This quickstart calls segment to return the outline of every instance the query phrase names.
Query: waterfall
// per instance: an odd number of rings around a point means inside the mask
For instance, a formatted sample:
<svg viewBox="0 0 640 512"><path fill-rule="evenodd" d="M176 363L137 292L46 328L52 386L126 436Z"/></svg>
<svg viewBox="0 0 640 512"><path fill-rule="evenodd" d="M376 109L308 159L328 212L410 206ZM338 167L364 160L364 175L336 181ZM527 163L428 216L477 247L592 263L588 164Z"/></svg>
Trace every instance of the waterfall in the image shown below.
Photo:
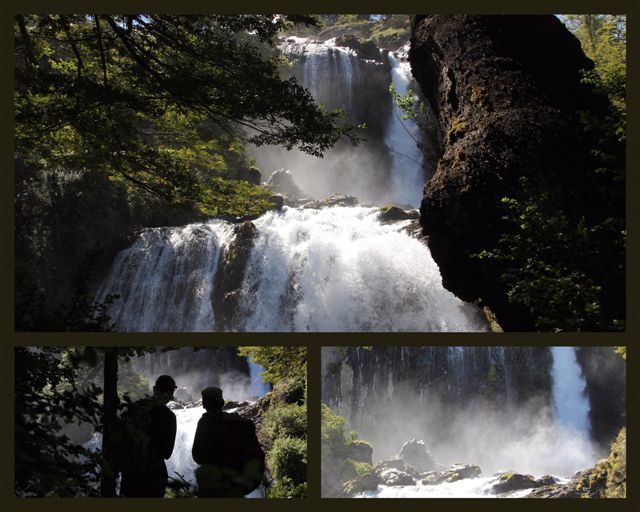
<svg viewBox="0 0 640 512"><path fill-rule="evenodd" d="M201 406L172 410L176 414L177 428L174 449L170 458L166 463L169 477L180 481L183 479L193 486L196 485L195 471L198 466L193 459L191 454L197 423L206 410Z"/></svg>
<svg viewBox="0 0 640 512"><path fill-rule="evenodd" d="M547 349L535 347L395 347L350 348L345 356L332 347L323 348L323 363L327 352L327 362L323 376L322 400L346 419L346 429L355 431L373 446L374 464L397 456L404 443L413 438L423 440L430 453L444 470L456 463L479 465L482 471L481 476L429 486L417 478L414 486L380 485L377 491L365 493L358 497L490 497L496 495L493 488L502 472L528 474L538 478L550 474L559 482L568 482L576 472L594 466L599 456L590 438L589 403L585 395L585 381L573 347L551 347ZM518 496L525 496L530 490L523 490Z"/></svg>
<svg viewBox="0 0 640 512"><path fill-rule="evenodd" d="M109 294L118 294L119 298L108 310L119 331L211 331L214 324L214 314L211 304L211 297L213 278L220 252L232 237L232 224L215 220L204 224L193 224L176 228L155 228L144 230L131 247L119 253L97 293L98 300L104 301Z"/></svg>
<svg viewBox="0 0 640 512"><path fill-rule="evenodd" d="M476 308L461 301L443 288L439 271L426 246L400 229L408 222L382 224L377 220L379 209L360 207L337 207L317 210L285 208L282 212L271 212L254 221L258 234L250 255L240 295L240 321L232 330L245 331L459 331L485 330L485 324ZM101 288L101 295L118 294L122 297L109 310L118 331L212 331L215 313L211 304L212 283L221 248L231 240L231 227L219 220L206 224L195 224L180 228L146 230L134 245L119 255Z"/></svg>
<svg viewBox="0 0 640 512"><path fill-rule="evenodd" d="M250 383L251 393L252 397L260 397L266 394L271 390L271 386L267 383L263 382L261 375L266 369L255 363L252 358L248 358L248 362L250 374Z"/></svg>
<svg viewBox="0 0 640 512"><path fill-rule="evenodd" d="M586 441L590 440L590 422L589 417L590 405L585 392L586 388L586 382L576 356L575 347L552 347L551 351L553 359L552 374L553 416L558 425Z"/></svg>
<svg viewBox="0 0 640 512"><path fill-rule="evenodd" d="M365 139L356 148L346 141L340 142L324 154L323 158L312 157L298 150L284 151L280 148L252 147L249 152L263 173L265 180L273 172L283 168L291 170L295 182L307 198L323 199L334 193L346 194L358 197L363 202L380 205L395 201L391 181L391 155L384 139L392 106L388 89L392 80L389 63L382 50L378 51L378 59L363 58L353 49L337 45L335 39L320 41L296 37L287 37L278 45L292 66L292 73L299 83L309 91L317 103L329 109L343 109L346 115L345 121L354 125L366 124L367 128L355 132Z"/></svg>
<svg viewBox="0 0 640 512"><path fill-rule="evenodd" d="M403 113L394 101L390 120L385 133L385 142L390 149L392 158L392 178L393 202L418 207L422 198L422 192L425 182L425 175L423 167L423 156L417 144L421 137L420 129L412 118L403 120ZM391 65L392 82L396 93L404 97L407 93L412 76L409 62L389 53L388 58Z"/></svg>

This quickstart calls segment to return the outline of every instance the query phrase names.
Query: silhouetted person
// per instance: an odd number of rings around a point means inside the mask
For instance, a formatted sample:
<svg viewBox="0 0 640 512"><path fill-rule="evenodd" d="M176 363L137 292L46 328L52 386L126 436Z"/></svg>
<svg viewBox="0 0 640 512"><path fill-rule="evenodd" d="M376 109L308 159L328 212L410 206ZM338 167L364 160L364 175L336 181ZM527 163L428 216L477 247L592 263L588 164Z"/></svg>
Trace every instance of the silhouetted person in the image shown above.
<svg viewBox="0 0 640 512"><path fill-rule="evenodd" d="M198 484L198 497L243 497L256 489L262 480L264 473L264 453L257 439L253 422L235 413L222 412L224 401L221 388L209 387L202 391L203 406L206 410L198 423L192 451L193 460L201 466L195 471Z"/></svg>
<svg viewBox="0 0 640 512"><path fill-rule="evenodd" d="M122 416L123 422L121 449L121 465L122 477L120 494L127 497L156 497L163 498L168 480L165 459L169 459L173 451L177 426L175 414L165 405L172 400L176 385L174 379L166 374L157 378L153 390L154 394L130 405Z"/></svg>

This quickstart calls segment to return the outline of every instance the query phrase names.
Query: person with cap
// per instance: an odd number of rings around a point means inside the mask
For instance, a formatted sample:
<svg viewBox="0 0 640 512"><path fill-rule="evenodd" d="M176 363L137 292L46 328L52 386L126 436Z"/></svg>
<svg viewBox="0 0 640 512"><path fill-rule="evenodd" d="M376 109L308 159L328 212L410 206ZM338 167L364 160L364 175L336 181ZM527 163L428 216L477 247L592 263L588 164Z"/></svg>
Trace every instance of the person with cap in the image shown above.
<svg viewBox="0 0 640 512"><path fill-rule="evenodd" d="M254 425L251 420L243 418L237 413L228 413L223 411L224 401L222 391L219 387L207 387L202 392L202 404L206 411L198 422L192 450L193 459L199 466L195 472L198 485L198 497L243 497L257 488L264 478L264 453L258 441Z"/></svg>
<svg viewBox="0 0 640 512"><path fill-rule="evenodd" d="M165 460L170 458L173 451L177 428L176 416L166 405L173 397L174 392L177 387L173 378L168 375L162 375L156 380L153 390L153 396L131 403L122 416L121 442L120 447L122 480L120 494L126 497L163 498L168 481L168 476Z"/></svg>

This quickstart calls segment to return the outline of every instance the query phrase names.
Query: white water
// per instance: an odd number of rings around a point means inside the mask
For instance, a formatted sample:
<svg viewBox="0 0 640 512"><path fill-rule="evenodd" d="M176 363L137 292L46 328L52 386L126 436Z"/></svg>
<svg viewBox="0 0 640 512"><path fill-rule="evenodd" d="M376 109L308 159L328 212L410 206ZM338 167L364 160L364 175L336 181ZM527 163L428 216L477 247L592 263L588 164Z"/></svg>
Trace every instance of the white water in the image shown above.
<svg viewBox="0 0 640 512"><path fill-rule="evenodd" d="M270 384L263 382L261 375L265 370L265 368L257 364L249 357L247 361L249 366L250 376L250 391L253 398L257 398L263 396L271 390Z"/></svg>
<svg viewBox="0 0 640 512"><path fill-rule="evenodd" d="M254 221L259 234L249 260L247 274L242 287L242 317L245 321L233 328L239 331L461 331L485 330L485 324L474 307L464 303L443 288L438 268L425 245L400 230L406 223L381 224L377 219L378 208L360 208L294 209L285 207L282 212L271 212ZM195 224L179 228L146 230L132 247L121 252L101 287L100 296L114 293L122 296L109 311L119 331L213 331L215 315L210 304L214 275L221 248L233 237L231 225L220 220L205 224Z"/></svg>
<svg viewBox="0 0 640 512"><path fill-rule="evenodd" d="M392 177L392 202L419 207L422 197L422 192L425 182L425 175L423 167L423 156L416 143L421 139L420 129L411 118L404 120L403 113L393 100L393 109L385 136L385 142L390 149L393 162ZM407 93L412 76L409 62L401 60L390 52L388 58L391 68L392 82L395 88L396 93L404 97Z"/></svg>
<svg viewBox="0 0 640 512"><path fill-rule="evenodd" d="M399 229L407 223L382 224L377 221L378 209L356 207L317 210L284 208L282 212L270 212L254 222L259 234L248 265L248 272L242 287L240 321L231 331L468 331L487 330L476 308L462 302L443 288L439 271L426 246ZM234 237L232 224L217 221L174 228L155 228L144 231L133 245L119 254L97 294L99 302L111 293L121 296L108 311L118 331L142 331L205 332L215 330L216 313L212 308L213 283L220 254ZM387 126L386 144L393 152L393 169L383 186L371 177L377 167L375 158L363 151L336 154L338 181L327 182L323 169L315 167L323 160L306 156L293 173L306 184L303 188L325 197L331 192L350 193L377 201L416 205L420 203L423 181L422 157L394 111ZM381 62L360 60L352 49L336 46L333 40L319 43L300 38L289 38L281 44L284 54L305 61L303 83L320 103L338 91L339 103L348 107L360 88L366 87L363 69L368 65L381 69ZM409 64L390 55L391 77L399 94L406 93L410 78ZM279 159L289 159L291 154L277 147ZM410 122L405 124L415 134L417 127Z"/></svg>
<svg viewBox="0 0 640 512"><path fill-rule="evenodd" d="M214 220L204 224L195 224L174 228L154 228L143 231L131 247L119 253L97 293L98 300L103 302L108 294L116 294L120 296L109 310L109 314L120 331L170 331L183 332L212 330L215 319L210 300L214 274L221 250L233 237L232 225L223 221Z"/></svg>
<svg viewBox="0 0 640 512"><path fill-rule="evenodd" d="M552 381L553 415L557 425L565 432L567 437L571 437L582 442L587 452L592 455L594 451L591 441L589 412L590 407L586 392L586 381L577 360L575 347L552 347L551 351L553 359L552 370Z"/></svg>
<svg viewBox="0 0 640 512"><path fill-rule="evenodd" d="M491 490L493 485L499 482L499 478L495 476L481 477L470 479L465 479L450 483L444 483L437 485L425 485L419 484L412 486L387 486L383 485L379 486L377 491L367 492L354 496L358 498L493 498L498 497ZM509 498L519 498L526 497L533 489L525 489L509 493ZM558 483L565 483L569 480L565 478L557 478Z"/></svg>

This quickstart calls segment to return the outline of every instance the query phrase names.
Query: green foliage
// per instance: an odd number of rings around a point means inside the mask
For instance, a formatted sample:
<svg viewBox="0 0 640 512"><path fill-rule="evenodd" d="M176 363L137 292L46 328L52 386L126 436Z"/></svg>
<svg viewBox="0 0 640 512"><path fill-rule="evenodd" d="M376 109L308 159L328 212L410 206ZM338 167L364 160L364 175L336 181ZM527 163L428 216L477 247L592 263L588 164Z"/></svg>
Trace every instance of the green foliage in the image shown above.
<svg viewBox="0 0 640 512"><path fill-rule="evenodd" d="M281 480L278 480L273 486L268 489L267 494L267 498L306 498L308 493L308 486L307 482L296 484L291 478L285 477Z"/></svg>
<svg viewBox="0 0 640 512"><path fill-rule="evenodd" d="M607 94L611 100L620 117L624 119L626 115L626 15L618 15L585 14L587 15L573 15L567 16L567 23L569 27L580 41L585 54L594 61L595 66L594 70L586 73L585 80L595 86L598 90Z"/></svg>
<svg viewBox="0 0 640 512"><path fill-rule="evenodd" d="M261 376L263 381L275 384L279 382L289 381L298 382L306 382L307 368L307 351L306 346L296 346L292 347L282 346L247 346L239 348L238 352L240 356L250 357L258 364L264 367L267 370Z"/></svg>
<svg viewBox="0 0 640 512"><path fill-rule="evenodd" d="M65 497L96 495L99 458L88 450L72 442L63 430L64 426L83 422L98 426L100 405L98 401L99 389L92 385L81 391L76 386L74 368L62 359L60 349L44 347L36 349L29 347L17 347L15 351L15 496L46 496Z"/></svg>
<svg viewBox="0 0 640 512"><path fill-rule="evenodd" d="M619 354L624 360L626 360L627 350L626 351L626 346L619 346L614 348L615 352L615 353Z"/></svg>
<svg viewBox="0 0 640 512"><path fill-rule="evenodd" d="M372 468L371 464L363 462L354 461L348 458L347 463L358 476L361 476L370 473Z"/></svg>
<svg viewBox="0 0 640 512"><path fill-rule="evenodd" d="M272 444L276 439L283 437L288 437L306 439L307 433L307 409L306 404L302 406L295 404L278 404L269 409L263 420L263 427L268 437Z"/></svg>
<svg viewBox="0 0 640 512"><path fill-rule="evenodd" d="M267 456L267 464L273 476L277 481L286 482L286 479L296 486L305 483L307 479L307 443L306 439L287 437L282 437L275 440L274 444Z"/></svg>
<svg viewBox="0 0 640 512"><path fill-rule="evenodd" d="M351 450L354 444L369 444L364 441L356 440L358 434L354 432L349 432L349 439L346 438L345 425L345 419L333 413L328 405L322 403L321 408L322 419L321 428L321 436L322 448L321 452L322 484L322 496L341 496L344 482L366 473L371 469L369 464L356 461L351 459Z"/></svg>
<svg viewBox="0 0 640 512"><path fill-rule="evenodd" d="M89 283L96 271L79 272L90 254L102 254L107 261L137 227L184 224L205 216L258 214L272 208L267 190L240 180L250 166L245 155L245 142L282 145L319 156L343 136L356 142L349 125L339 125L341 113L324 111L294 79L280 79L281 60L272 44L278 32L298 22L312 27L318 21L308 16L233 15L229 16L99 15L18 15L15 19L15 85L16 249L16 326L22 330L100 330L101 326L81 325L94 314L90 297L83 297L84 304L71 304L75 283Z"/></svg>
<svg viewBox="0 0 640 512"><path fill-rule="evenodd" d="M613 269L604 276L601 267L602 261L620 261L619 254L624 252L624 232L619 222L609 219L592 226L584 217L574 220L559 209L557 200L551 193L532 186L527 178L520 178L523 199L502 198L505 214L503 218L509 230L502 235L497 249L481 251L476 258L498 261L505 270L501 278L508 288L508 298L510 302L524 305L529 309L535 321L536 328L542 330L620 330L624 328L624 318L615 314L623 311L611 310L604 305L603 288L612 274L621 278L619 269Z"/></svg>

